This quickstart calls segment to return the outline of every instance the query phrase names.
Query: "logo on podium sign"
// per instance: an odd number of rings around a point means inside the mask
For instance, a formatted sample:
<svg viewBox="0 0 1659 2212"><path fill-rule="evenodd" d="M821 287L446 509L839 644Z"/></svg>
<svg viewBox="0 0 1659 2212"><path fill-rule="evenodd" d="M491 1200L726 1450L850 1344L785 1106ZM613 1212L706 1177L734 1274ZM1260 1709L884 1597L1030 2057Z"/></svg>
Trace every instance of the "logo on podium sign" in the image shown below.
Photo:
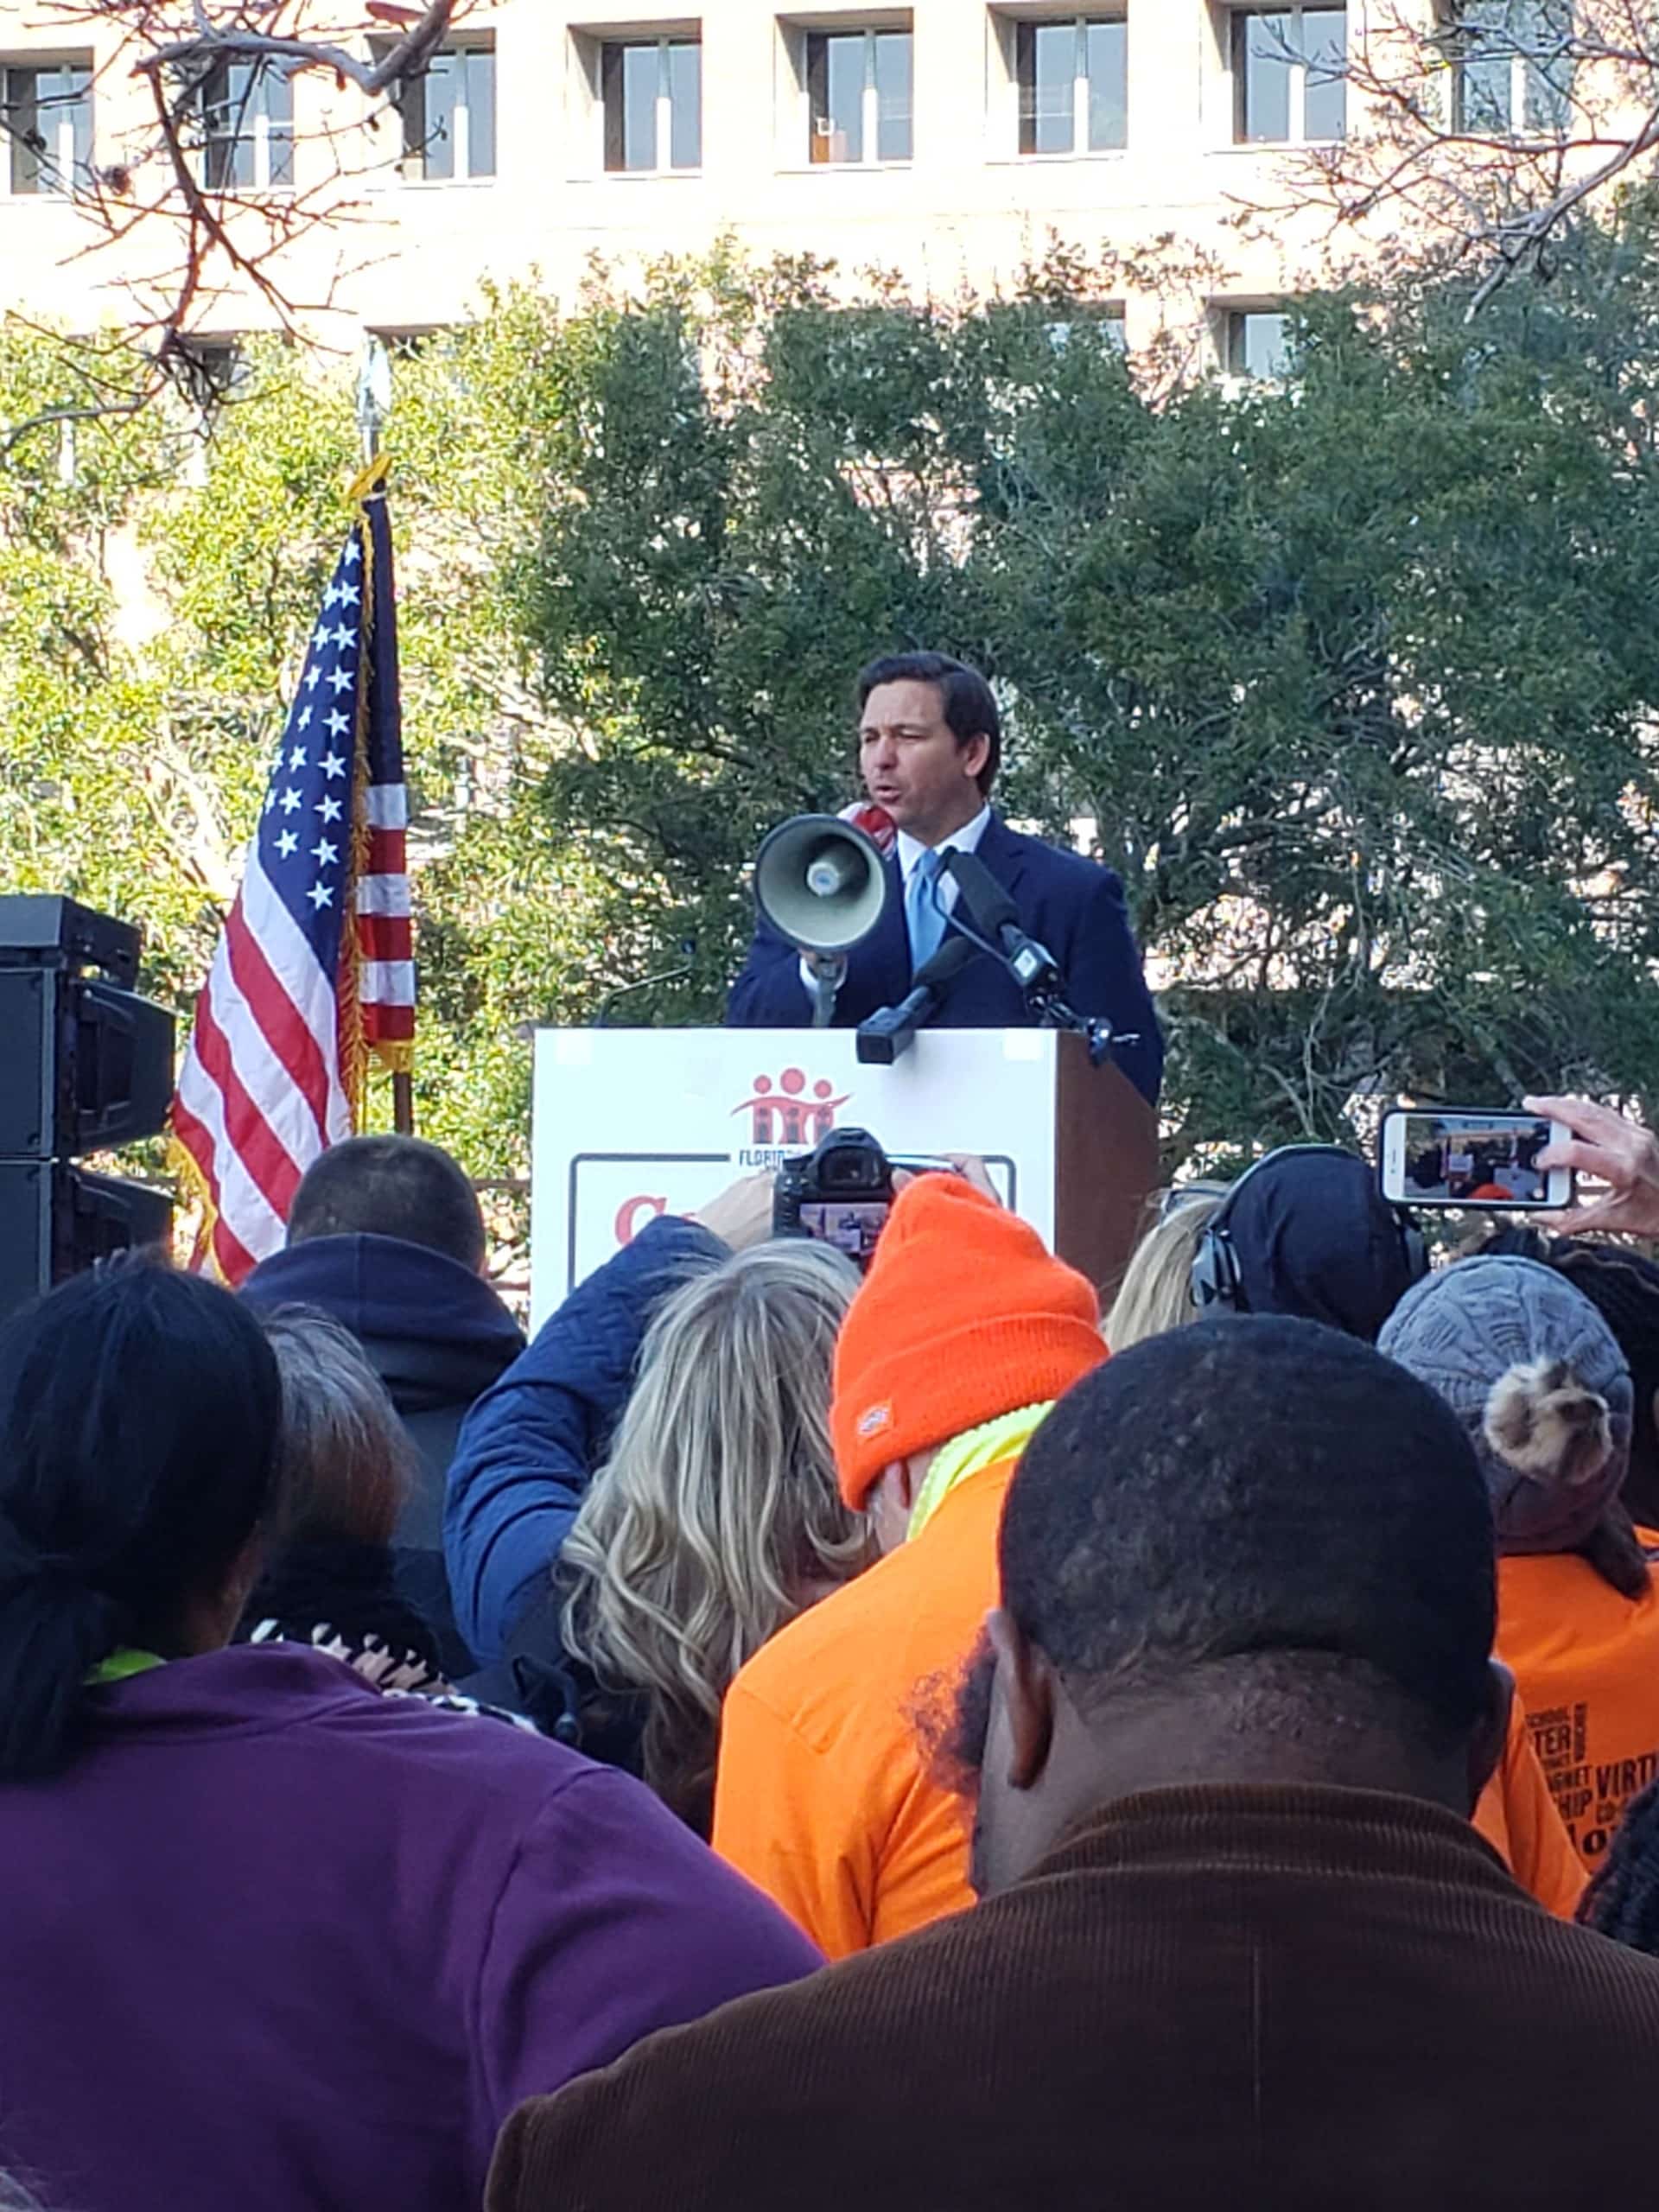
<svg viewBox="0 0 1659 2212"><path fill-rule="evenodd" d="M810 1081L803 1069L787 1066L776 1079L763 1072L753 1077L751 1094L731 1109L731 1116L749 1116L748 1142L734 1154L740 1166L760 1167L774 1165L791 1150L815 1147L836 1126L837 1111L849 1102L850 1092L836 1097L833 1083L823 1077Z"/></svg>

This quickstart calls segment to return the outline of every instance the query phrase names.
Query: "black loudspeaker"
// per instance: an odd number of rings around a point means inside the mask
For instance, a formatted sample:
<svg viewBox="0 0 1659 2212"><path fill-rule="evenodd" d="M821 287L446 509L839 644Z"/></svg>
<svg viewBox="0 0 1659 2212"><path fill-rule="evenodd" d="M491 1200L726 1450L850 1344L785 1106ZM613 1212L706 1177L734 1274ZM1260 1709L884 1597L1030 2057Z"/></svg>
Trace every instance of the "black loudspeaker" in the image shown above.
<svg viewBox="0 0 1659 2212"><path fill-rule="evenodd" d="M10 1282L13 1254L33 1255L29 1275L12 1304L124 1249L164 1243L171 1234L173 1205L168 1192L127 1179L102 1176L62 1163L42 1160L0 1160L0 1285Z"/></svg>
<svg viewBox="0 0 1659 2212"><path fill-rule="evenodd" d="M171 1199L153 1187L81 1170L70 1164L77 1156L158 1133L163 1128L173 1085L174 1023L170 1012L135 995L139 944L136 929L59 897L0 896L0 1313L121 1249L166 1241L171 1230Z"/></svg>
<svg viewBox="0 0 1659 2212"><path fill-rule="evenodd" d="M173 1086L174 1024L167 1010L100 980L47 967L6 967L7 949L0 944L0 1033L7 1050L0 1068L0 1156L70 1157L92 1149L112 1148L159 1131L164 1122Z"/></svg>

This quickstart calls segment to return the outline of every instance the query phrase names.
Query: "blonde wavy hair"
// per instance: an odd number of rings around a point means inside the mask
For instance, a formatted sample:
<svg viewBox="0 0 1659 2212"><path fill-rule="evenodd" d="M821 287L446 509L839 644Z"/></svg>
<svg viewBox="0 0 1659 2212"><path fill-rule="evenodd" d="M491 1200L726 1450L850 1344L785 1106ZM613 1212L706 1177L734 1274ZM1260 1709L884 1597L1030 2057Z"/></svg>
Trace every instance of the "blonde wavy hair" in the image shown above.
<svg viewBox="0 0 1659 2212"><path fill-rule="evenodd" d="M861 1277L849 1261L823 1244L789 1240L742 1252L677 1288L658 1310L642 1345L637 1382L604 1464L563 1548L557 1571L565 1649L591 1669L603 1691L645 1699L644 1776L650 1786L690 1825L708 1832L721 1698L747 1657L818 1596L855 1574L874 1557L867 1523L840 1500L829 1424L834 1343Z"/></svg>
<svg viewBox="0 0 1659 2212"><path fill-rule="evenodd" d="M1200 1318L1192 1294L1192 1271L1203 1235L1222 1205L1222 1194L1198 1194L1181 1198L1170 1191L1154 1202L1159 1214L1135 1251L1103 1325L1103 1335L1114 1353Z"/></svg>

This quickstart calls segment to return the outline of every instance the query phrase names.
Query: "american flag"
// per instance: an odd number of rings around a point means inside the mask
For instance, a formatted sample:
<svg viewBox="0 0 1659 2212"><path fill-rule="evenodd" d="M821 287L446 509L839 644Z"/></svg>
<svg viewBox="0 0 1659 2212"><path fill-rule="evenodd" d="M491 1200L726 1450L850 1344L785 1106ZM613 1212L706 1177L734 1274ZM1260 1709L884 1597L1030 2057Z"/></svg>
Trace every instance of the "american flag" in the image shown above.
<svg viewBox="0 0 1659 2212"><path fill-rule="evenodd" d="M240 887L200 998L171 1111L172 1135L206 1211L197 1258L233 1285L283 1243L287 1214L302 1174L320 1152L355 1128L369 1051L397 1071L407 1071L413 1049L414 983L391 546L380 463L353 486L359 512L326 594L275 760Z"/></svg>

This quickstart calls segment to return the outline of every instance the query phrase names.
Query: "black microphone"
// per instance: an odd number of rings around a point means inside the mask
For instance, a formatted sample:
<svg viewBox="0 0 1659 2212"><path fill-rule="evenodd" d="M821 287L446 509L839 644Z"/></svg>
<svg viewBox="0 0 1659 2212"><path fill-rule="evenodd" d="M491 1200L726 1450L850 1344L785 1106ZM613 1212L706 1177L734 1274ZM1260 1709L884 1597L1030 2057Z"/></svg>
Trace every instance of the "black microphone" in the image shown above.
<svg viewBox="0 0 1659 2212"><path fill-rule="evenodd" d="M948 849L940 865L955 877L962 903L976 931L994 942L1023 991L1053 991L1062 988L1065 982L1057 961L1049 950L1027 934L1020 925L1018 909L1011 897L975 855Z"/></svg>
<svg viewBox="0 0 1659 2212"><path fill-rule="evenodd" d="M1138 1034L1116 1032L1106 1018L1081 1016L1066 1002L1065 977L1053 954L1021 928L1014 900L976 855L947 849L940 865L957 879L959 901L978 933L988 939L1022 988L1029 1004L1046 1025L1081 1034L1086 1039L1090 1061L1096 1067L1107 1062L1116 1046L1139 1043Z"/></svg>
<svg viewBox="0 0 1659 2212"><path fill-rule="evenodd" d="M979 949L961 934L948 938L916 975L911 992L898 1007L882 1009L859 1025L856 1033L856 1055L861 1065L891 1065L911 1046L918 1028L938 1008L938 987L950 981L977 956Z"/></svg>

